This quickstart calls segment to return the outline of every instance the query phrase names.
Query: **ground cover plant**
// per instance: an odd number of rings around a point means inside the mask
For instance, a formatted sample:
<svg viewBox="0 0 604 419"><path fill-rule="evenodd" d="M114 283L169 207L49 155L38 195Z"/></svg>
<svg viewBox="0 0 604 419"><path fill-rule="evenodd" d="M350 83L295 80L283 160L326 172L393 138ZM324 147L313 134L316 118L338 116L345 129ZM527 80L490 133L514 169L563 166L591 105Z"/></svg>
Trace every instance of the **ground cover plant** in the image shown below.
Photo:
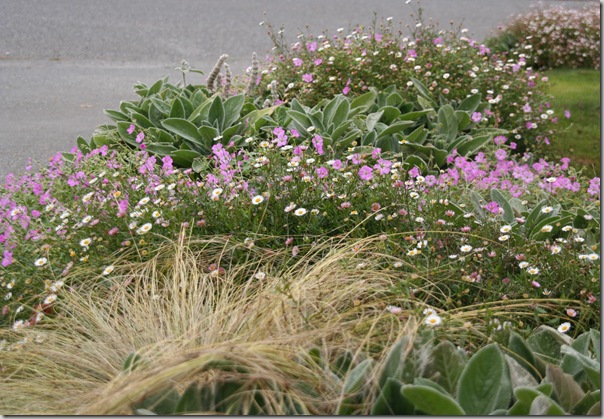
<svg viewBox="0 0 604 419"><path fill-rule="evenodd" d="M100 126L88 141L81 137L71 152L54 155L46 169L7 178L0 197L0 241L2 245L0 367L5 374L0 411L13 413L156 414L204 412L236 414L491 414L599 413L600 245L600 179L576 170L566 156L547 157L548 142L559 129L562 111L543 89L547 80L528 67L525 57L501 58L459 32L418 25L407 41L387 19L384 24L327 39L306 34L292 48L278 43L280 55L262 72L256 59L247 78L234 79L222 55L204 84L196 84L187 62L181 63L182 84L162 79L151 85L136 84L139 99L105 112L112 122ZM480 372L486 364L498 378L494 387Z"/></svg>
<svg viewBox="0 0 604 419"><path fill-rule="evenodd" d="M562 6L545 7L541 5L531 12L516 16L499 29L499 33L487 41L487 45L498 52L514 55L524 54L528 56L527 63L536 68L585 68L600 69L600 4L587 2L583 8L570 8Z"/></svg>

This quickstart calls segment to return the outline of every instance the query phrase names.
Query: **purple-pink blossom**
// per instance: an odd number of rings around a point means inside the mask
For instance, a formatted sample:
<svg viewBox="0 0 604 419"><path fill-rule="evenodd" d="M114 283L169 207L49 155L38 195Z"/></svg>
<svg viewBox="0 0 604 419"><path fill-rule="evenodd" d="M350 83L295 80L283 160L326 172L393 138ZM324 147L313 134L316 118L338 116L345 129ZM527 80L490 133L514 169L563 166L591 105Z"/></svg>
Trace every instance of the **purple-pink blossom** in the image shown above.
<svg viewBox="0 0 604 419"><path fill-rule="evenodd" d="M308 73L306 73L302 75L302 79L304 82L311 83L313 81L313 77L312 74Z"/></svg>
<svg viewBox="0 0 604 419"><path fill-rule="evenodd" d="M321 136L317 134L313 137L312 142L313 145L318 154L320 155L324 154L323 145L323 140Z"/></svg>
<svg viewBox="0 0 604 419"><path fill-rule="evenodd" d="M2 267L6 267L13 263L13 255L10 251L6 250L3 253Z"/></svg>
<svg viewBox="0 0 604 419"><path fill-rule="evenodd" d="M293 61L294 66L296 67L300 67L302 65L303 61L302 59L298 58L294 58Z"/></svg>
<svg viewBox="0 0 604 419"><path fill-rule="evenodd" d="M358 172L359 177L363 180L371 180L373 177L373 170L372 168L365 165L360 168Z"/></svg>

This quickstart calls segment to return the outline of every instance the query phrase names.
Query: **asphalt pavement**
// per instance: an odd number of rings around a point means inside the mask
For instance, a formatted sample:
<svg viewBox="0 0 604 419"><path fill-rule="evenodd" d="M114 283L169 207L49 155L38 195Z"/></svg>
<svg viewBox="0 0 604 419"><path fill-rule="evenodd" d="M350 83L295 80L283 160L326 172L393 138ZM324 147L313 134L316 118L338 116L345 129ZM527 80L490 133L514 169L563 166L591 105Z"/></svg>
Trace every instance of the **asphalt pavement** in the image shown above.
<svg viewBox="0 0 604 419"><path fill-rule="evenodd" d="M533 7L556 5L579 7L596 0L550 1L537 2L529 0L415 0L408 5L404 0L178 0L171 1L151 0L0 0L0 180L8 173L22 174L29 157L43 165L57 151L70 151L79 135L89 139L96 126L109 122L102 109L118 109L120 101L135 99L132 85L139 81L149 84L165 76L176 82L181 76L174 68L185 58L193 67L209 72L220 54L229 54L228 62L236 75L241 73L250 65L252 51L260 57L270 54L272 44L266 33L266 21L278 29L283 25L285 37L292 43L300 32L333 34L340 26L346 30L357 24L370 25L375 18L393 17L395 23L412 24L411 14L416 14L419 2L425 19L431 19L444 29L461 24L475 40L483 40L513 15L529 11ZM204 76L191 74L199 84L205 81Z"/></svg>

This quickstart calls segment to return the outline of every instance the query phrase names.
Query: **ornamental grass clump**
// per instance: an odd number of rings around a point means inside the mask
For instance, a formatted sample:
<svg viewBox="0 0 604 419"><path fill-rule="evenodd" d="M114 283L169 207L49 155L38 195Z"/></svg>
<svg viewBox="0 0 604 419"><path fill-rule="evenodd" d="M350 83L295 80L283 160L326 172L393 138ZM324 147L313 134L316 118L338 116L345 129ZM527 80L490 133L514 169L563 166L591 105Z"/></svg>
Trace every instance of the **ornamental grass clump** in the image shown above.
<svg viewBox="0 0 604 419"><path fill-rule="evenodd" d="M498 34L487 40L487 45L498 53L504 54L508 57L519 57L521 53L526 59L527 64L537 69L549 69L561 67L572 68L587 68L600 69L600 4L591 3L579 9L561 6L549 7L541 6L528 13L515 16L505 25L499 29Z"/></svg>
<svg viewBox="0 0 604 419"><path fill-rule="evenodd" d="M197 411L243 414L252 412L280 414L291 413L329 414L351 408L348 396L364 387L353 386L346 374L359 365L383 363L393 344L401 339L419 349L425 343L449 340L472 352L516 322L537 317L548 319L567 302L553 299L505 300L448 310L435 308L425 302L424 292L443 301L447 298L446 281L433 279L438 269L415 267L410 263L387 256L377 244L385 242L380 236L357 240L334 240L307 246L301 257L295 258L288 249L277 250L240 241L226 235L202 238L190 237L184 228L178 238L158 246L156 255L143 263L126 257L115 262L115 268L107 277L95 279L95 271L83 269L78 274L81 278L55 306L57 315L34 327L1 330L3 382L0 412L17 414L121 414L150 411L169 415L175 404L158 402L157 394L178 399L191 384L208 387L203 406L187 408ZM397 284L407 280L417 282L412 292L402 292ZM365 380L370 395L377 390L378 379ZM372 410L370 400L353 403L362 411ZM398 262L416 270L416 276L397 269ZM245 252L245 259L231 263L233 253ZM405 369L407 378L420 371ZM422 360L422 351L414 353L414 360ZM375 377L381 366L368 376ZM418 334L429 339L415 339Z"/></svg>

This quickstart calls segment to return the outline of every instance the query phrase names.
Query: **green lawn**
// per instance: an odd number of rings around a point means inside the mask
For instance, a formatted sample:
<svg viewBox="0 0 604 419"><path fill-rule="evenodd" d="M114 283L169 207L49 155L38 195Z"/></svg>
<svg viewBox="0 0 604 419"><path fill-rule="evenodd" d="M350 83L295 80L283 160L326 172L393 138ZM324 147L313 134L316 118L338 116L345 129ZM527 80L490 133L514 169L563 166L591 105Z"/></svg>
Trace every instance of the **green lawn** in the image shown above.
<svg viewBox="0 0 604 419"><path fill-rule="evenodd" d="M557 69L547 72L551 86L550 93L555 97L554 106L561 111L567 109L571 111L571 119L561 118L561 123L567 129L552 142L551 158L567 157L571 158L571 165L577 168L585 167L584 174L591 176L600 176L601 137L600 132L601 121L600 82L600 72L596 70L585 70Z"/></svg>

